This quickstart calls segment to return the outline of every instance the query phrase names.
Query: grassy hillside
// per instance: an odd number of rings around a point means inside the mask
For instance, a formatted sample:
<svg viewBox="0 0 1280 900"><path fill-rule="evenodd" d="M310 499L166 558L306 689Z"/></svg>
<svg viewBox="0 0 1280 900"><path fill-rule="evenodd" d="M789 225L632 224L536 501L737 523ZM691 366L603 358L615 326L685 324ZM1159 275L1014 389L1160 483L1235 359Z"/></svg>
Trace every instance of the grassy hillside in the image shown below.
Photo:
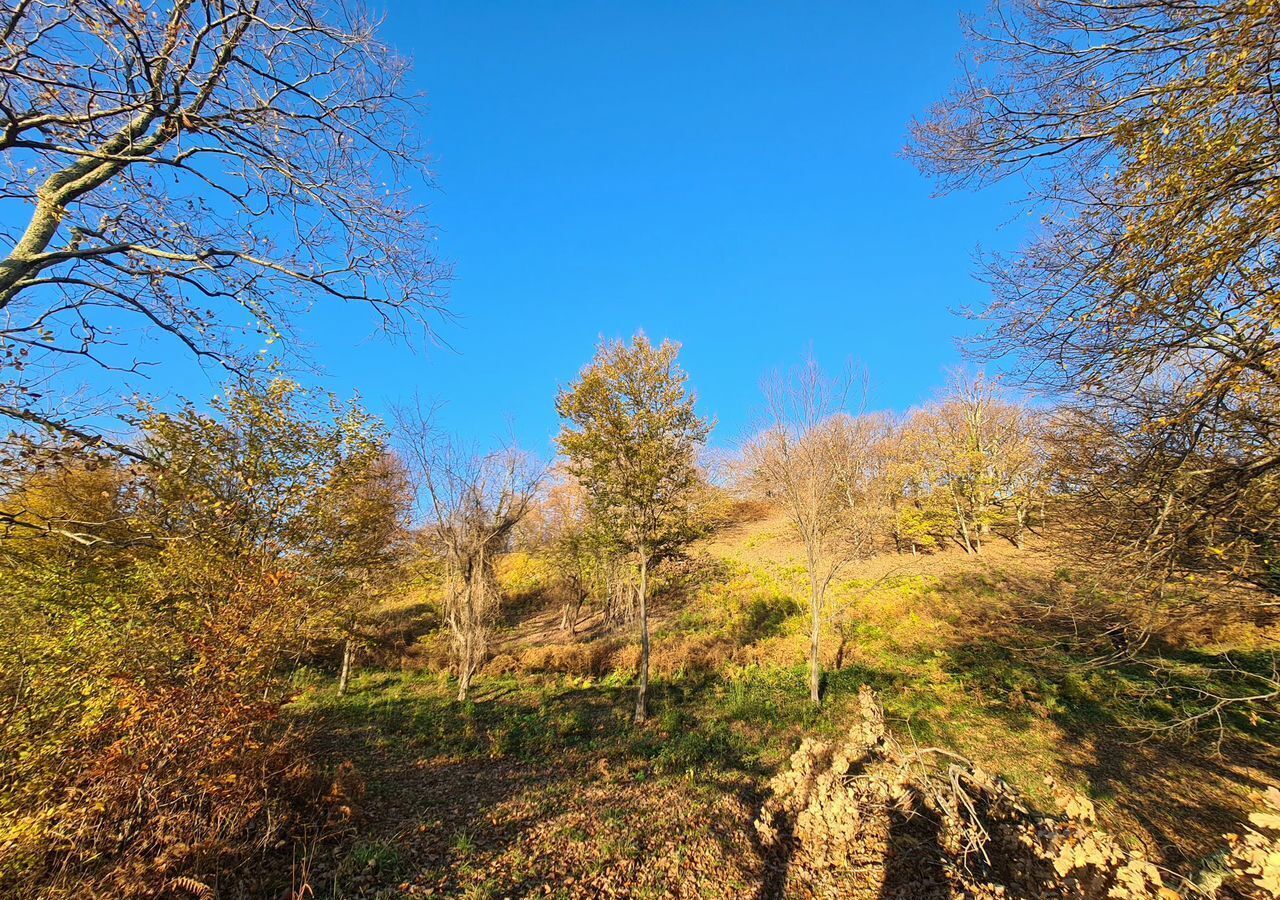
<svg viewBox="0 0 1280 900"><path fill-rule="evenodd" d="M560 609L542 596L547 572L533 556L508 559L503 576L513 600L473 702L455 704L429 601L411 597L383 611L388 633L399 636L363 667L344 697L324 678L304 679L292 714L326 736L325 754L334 766L349 759L357 773L331 839L294 862L289 880L308 879L322 896L502 896L549 892L552 896L766 896L778 873L750 828L767 782L805 735L837 735L850 727L860 685L875 687L898 739L960 753L1003 777L1037 803L1049 804L1046 774L1094 799L1102 825L1175 871L1194 872L1252 807L1251 793L1277 782L1279 728L1275 716L1246 718L1231 710L1207 718L1195 732L1173 726L1210 708L1202 696L1239 690L1241 676L1220 671L1227 658L1239 667L1260 666L1277 632L1247 620L1209 631L1193 616L1160 623L1159 638L1123 664L1100 659L1113 645L1092 635L1118 620L1123 605L1095 589L1046 546L1019 551L993 543L980 558L959 553L879 557L848 570L831 592L847 614L834 617L823 648L830 671L821 711L805 700L804 572L783 520L766 515L728 526L695 548L692 560L662 577L655 622L655 715L646 727L630 725L635 648L630 633L605 633L598 612L584 616L575 636L560 629Z"/></svg>

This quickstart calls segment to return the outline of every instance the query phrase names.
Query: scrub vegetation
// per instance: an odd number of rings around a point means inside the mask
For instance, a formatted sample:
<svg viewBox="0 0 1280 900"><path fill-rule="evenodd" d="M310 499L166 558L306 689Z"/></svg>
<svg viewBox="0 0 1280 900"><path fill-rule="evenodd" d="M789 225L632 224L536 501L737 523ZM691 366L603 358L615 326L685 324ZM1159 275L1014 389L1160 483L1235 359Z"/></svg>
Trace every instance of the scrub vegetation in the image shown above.
<svg viewBox="0 0 1280 900"><path fill-rule="evenodd" d="M0 0L0 198L6 210L0 296L0 895L17 898L766 897L1280 898L1280 310L1276 280L1279 15L1271 2L1004 0L970 26L975 60L954 92L912 128L907 154L946 190L1019 177L1044 219L1020 252L983 262L993 293L973 362L999 358L1002 376L961 370L913 410L873 410L860 371L825 372L812 357L765 377L751 433L720 435L672 340L602 338L575 377L545 398L561 423L548 459L513 445L477 446L444 431L420 402L396 408L385 423L362 404L305 386L295 333L318 302L359 308L400 337L443 327L445 277L410 185L425 169L402 63L358 4L308 0ZM216 397L166 402L124 391L150 363L143 330L217 373ZM91 372L129 399L91 402L72 386Z"/></svg>

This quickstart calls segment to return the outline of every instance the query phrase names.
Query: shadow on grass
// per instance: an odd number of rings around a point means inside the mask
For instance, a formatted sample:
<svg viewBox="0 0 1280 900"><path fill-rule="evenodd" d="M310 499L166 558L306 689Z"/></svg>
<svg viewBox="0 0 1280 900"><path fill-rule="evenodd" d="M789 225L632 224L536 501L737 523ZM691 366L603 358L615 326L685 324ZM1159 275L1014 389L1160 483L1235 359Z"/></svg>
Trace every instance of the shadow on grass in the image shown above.
<svg viewBox="0 0 1280 900"><path fill-rule="evenodd" d="M1279 761L1280 719L1274 706L1235 704L1211 713L1218 697L1246 696L1256 689L1255 677L1269 672L1273 657L1265 651L1225 654L1157 647L1108 665L1097 665L1065 642L1048 649L1043 630L1025 649L982 642L965 643L947 650L941 668L970 695L984 699L983 712L1017 734L1053 725L1056 734L1054 752L1065 771L1083 777L1093 799L1112 814L1112 827L1129 827L1154 858L1176 866L1192 861L1220 845L1224 833L1239 829L1251 793L1272 786Z"/></svg>
<svg viewBox="0 0 1280 900"><path fill-rule="evenodd" d="M334 860L322 874L329 880L353 868L345 861L367 844L399 846L397 864L381 874L375 869L337 878L334 896L356 892L371 878L425 877L434 888L450 896L475 887L471 858L500 856L525 832L563 811L555 798L568 796L593 779L607 777L626 784L687 779L719 794L732 795L750 809L759 805L758 785L765 771L747 743L724 722L699 716L695 703L706 686L656 683L652 687L652 720L642 728L630 724L634 692L627 686L534 684L498 679L480 684L473 701L458 704L448 696L450 688L439 681L365 675L344 698L326 693L298 706L295 718L317 736L317 749L328 760L351 759L367 779L359 840L337 848ZM733 846L730 832L750 828L747 821L709 825L707 835L722 844L725 854L741 854L741 845ZM503 894L513 890L504 880Z"/></svg>
<svg viewBox="0 0 1280 900"><path fill-rule="evenodd" d="M1183 650L1103 667L1088 664L1087 646L1065 640L1076 622L1046 610L1047 583L967 574L942 587L976 598L1017 595L1027 602L958 616L950 644L926 651L888 651L827 674L821 709L807 702L804 667L732 667L716 675L657 681L651 686L652 721L641 729L631 725L633 686L553 677L484 678L472 703L454 703L449 684L424 676L365 675L346 698L325 694L298 707L297 717L320 735L331 758L352 758L369 779L363 833L406 846L394 872L432 873L431 885L449 895L472 887L476 855L492 857L515 845L520 833L557 814L558 803L602 771L635 782L688 779L758 809L764 779L782 766L802 735L836 736L849 726L859 686L869 684L880 694L889 716L917 737L945 744L975 723L1011 734L1031 773L1064 769L1087 781L1093 798L1142 828L1158 858L1176 863L1212 846L1239 822L1245 788L1263 786L1280 734L1275 715L1255 722L1244 709L1224 712L1222 746L1195 734L1143 745L1142 738L1197 710L1196 694L1232 692L1241 686L1219 655ZM764 854L747 822L717 823L714 838L734 853L730 830L745 828L761 861L759 897L781 896L789 860ZM889 874L931 840L926 823L910 821L893 831ZM771 606L742 616L745 634L773 635L781 625ZM1265 672L1271 656L1256 652L1230 658L1243 671ZM507 894L534 889L539 874L502 887ZM627 852L648 853L643 834ZM403 828L426 829L404 841ZM501 824L490 814L507 803Z"/></svg>

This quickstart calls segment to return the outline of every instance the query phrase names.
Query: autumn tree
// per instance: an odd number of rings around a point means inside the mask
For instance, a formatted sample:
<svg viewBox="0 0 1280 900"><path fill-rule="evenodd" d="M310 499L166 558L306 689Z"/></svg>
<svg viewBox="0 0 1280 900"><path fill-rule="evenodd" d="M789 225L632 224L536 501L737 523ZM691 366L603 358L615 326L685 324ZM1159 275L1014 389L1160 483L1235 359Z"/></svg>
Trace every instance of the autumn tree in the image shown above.
<svg viewBox="0 0 1280 900"><path fill-rule="evenodd" d="M328 569L329 600L325 603L330 621L322 623L334 632L342 644L338 691L342 695L347 690L358 645L368 640L368 612L391 590L401 584L411 548L410 514L413 500L408 472L399 457L385 450L387 437L371 427L379 436L379 442L360 455L340 461L329 478L325 491L309 503L317 562Z"/></svg>
<svg viewBox="0 0 1280 900"><path fill-rule="evenodd" d="M446 568L444 616L450 630L458 680L457 700L467 700L473 678L485 661L490 633L502 597L495 573L495 561L506 550L519 523L531 510L543 471L528 455L513 446L486 453L441 433L421 410L415 407L397 410L396 422L402 444L425 507L425 526Z"/></svg>
<svg viewBox="0 0 1280 900"><path fill-rule="evenodd" d="M185 539L165 541L159 558L168 573L183 573L181 581L166 575L170 589L181 589L221 622L203 627L216 634L222 623L248 616L254 645L239 652L263 654L257 669L240 659L241 677L254 670L269 680L279 659L313 635L352 637L356 617L372 600L402 546L408 500L403 477L387 456L387 436L380 423L360 407L278 377L262 388L235 386L214 400L208 413L189 403L176 412L150 410L143 422L146 455L158 471L140 509L155 531ZM268 604L253 599L262 590L275 599ZM300 604L287 613L282 605L287 597Z"/></svg>
<svg viewBox="0 0 1280 900"><path fill-rule="evenodd" d="M880 446L883 459L880 475L887 508L888 528L896 552L916 554L938 548L941 539L950 529L951 514L940 496L931 490L928 460L922 456L918 442L918 434L912 430L910 418L895 418L886 422L886 432Z"/></svg>
<svg viewBox="0 0 1280 900"><path fill-rule="evenodd" d="M1007 536L1017 549L1023 549L1027 534L1043 521L1045 507L1057 480L1052 467L1052 448L1058 436L1050 415L1024 406L1009 404L1001 410L1003 423L1001 451L997 459L997 478L1002 487L1000 501L1003 525L1007 530Z"/></svg>
<svg viewBox="0 0 1280 900"><path fill-rule="evenodd" d="M285 772L303 752L278 719L291 666L328 634L326 626L364 585L364 570L379 563L399 525L393 509L359 517L324 515L348 482L385 457L380 428L358 407L278 379L265 386L233 386L205 408L188 403L172 411L141 409L139 445L148 463L126 464L116 456L25 457L21 490L0 494L0 505L36 526L17 525L0 539L0 613L14 636L0 648L0 704L0 830L10 838L0 866L0 892L22 896L35 885L93 896L155 895L176 875L204 876L222 870L251 846L272 844L291 813L281 794Z"/></svg>
<svg viewBox="0 0 1280 900"><path fill-rule="evenodd" d="M904 426L904 440L922 483L930 493L936 517L946 539L954 539L968 553L981 553L984 542L1000 528L1015 546L1021 547L1034 513L1042 506L1049 487L1047 448L1047 426L1040 415L1010 399L997 382L980 374L972 377L956 374L943 398L912 413Z"/></svg>
<svg viewBox="0 0 1280 900"><path fill-rule="evenodd" d="M539 505L540 542L555 569L562 602L561 629L575 635L583 607L594 594L600 601L605 622L610 625L618 618L616 582L619 574L615 565L616 543L606 524L594 518L585 490L580 483L563 470L548 487Z"/></svg>
<svg viewBox="0 0 1280 900"><path fill-rule="evenodd" d="M809 692L812 703L821 703L822 669L820 650L822 629L827 616L826 593L833 579L852 559L870 553L874 538L874 519L868 511L876 464L872 448L877 429L869 419L848 417L844 411L855 382L852 372L833 377L825 374L811 355L789 373L772 375L764 384L768 424L746 451L752 484L760 494L781 504L804 548L809 585Z"/></svg>
<svg viewBox="0 0 1280 900"><path fill-rule="evenodd" d="M557 441L569 472L582 484L594 514L611 523L625 551L635 558L641 653L635 720L642 723L646 719L650 646L648 608L649 572L658 551L684 533L698 476L695 459L713 424L696 413L694 395L687 389L687 376L677 363L679 345L667 340L656 347L641 333L628 342L602 340L593 359L573 384L559 392L556 408L564 423Z"/></svg>
<svg viewBox="0 0 1280 900"><path fill-rule="evenodd" d="M424 324L441 303L429 229L407 189L426 169L414 135L415 105L403 86L408 64L378 40L375 21L357 3L287 0L25 0L0 5L0 197L10 213L0 231L6 254L0 260L0 414L16 432L5 452L19 452L27 441L49 437L137 452L93 426L66 394L48 389L49 376L84 364L126 377L148 366L136 334L148 331L195 358L245 375L261 345L291 337L291 320L317 302L363 306L388 330L399 333Z"/></svg>
<svg viewBox="0 0 1280 900"><path fill-rule="evenodd" d="M1025 181L1043 216L1029 243L1014 256L989 258L986 272L995 296L987 311L989 353L1014 355L1031 382L1074 401L1076 413L1091 418L1108 450L1093 485L1101 502L1124 520L1118 529L1100 517L1093 547L1162 579L1208 573L1244 578L1272 592L1279 590L1275 535L1280 526L1275 499L1280 466L1280 291L1274 262L1280 225L1280 185L1274 175L1280 140L1275 117L1280 56L1280 15L1275 4L1236 0L1213 4L1147 0L1114 5L1072 0L1003 0L970 30L974 61L955 90L914 132L910 153L946 188L980 186L1012 176Z"/></svg>
<svg viewBox="0 0 1280 900"><path fill-rule="evenodd" d="M1001 488L997 470L1000 430L996 415L997 401L992 383L980 377L976 379L955 379L943 402L916 411L910 422L915 454L926 463L931 489L947 502L955 530L955 537L966 553L981 553L983 541L990 533Z"/></svg>
<svg viewBox="0 0 1280 900"><path fill-rule="evenodd" d="M886 477L891 461L889 450L891 423L889 417L883 414L864 413L859 415L838 414L829 421L830 439L841 463L837 471L836 484L844 499L845 511L845 542L852 557L859 558L871 555L877 548L883 537L892 527L892 504L888 494Z"/></svg>

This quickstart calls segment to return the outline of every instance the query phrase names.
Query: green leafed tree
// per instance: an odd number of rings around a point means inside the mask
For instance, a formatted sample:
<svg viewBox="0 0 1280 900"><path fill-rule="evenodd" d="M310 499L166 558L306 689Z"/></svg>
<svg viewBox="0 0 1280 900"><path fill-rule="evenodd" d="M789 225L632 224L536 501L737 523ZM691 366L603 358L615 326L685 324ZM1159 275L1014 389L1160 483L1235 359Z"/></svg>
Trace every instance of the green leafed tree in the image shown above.
<svg viewBox="0 0 1280 900"><path fill-rule="evenodd" d="M673 536L688 532L685 526L699 480L696 458L713 425L698 415L686 375L677 362L679 345L668 340L655 347L644 334L636 334L629 342L604 340L577 380L558 394L557 409L564 422L557 442L571 474L580 481L596 514L614 523L626 551L633 556L637 567L641 656L635 718L638 723L646 718L649 656L648 597L648 572L660 548L669 548Z"/></svg>

